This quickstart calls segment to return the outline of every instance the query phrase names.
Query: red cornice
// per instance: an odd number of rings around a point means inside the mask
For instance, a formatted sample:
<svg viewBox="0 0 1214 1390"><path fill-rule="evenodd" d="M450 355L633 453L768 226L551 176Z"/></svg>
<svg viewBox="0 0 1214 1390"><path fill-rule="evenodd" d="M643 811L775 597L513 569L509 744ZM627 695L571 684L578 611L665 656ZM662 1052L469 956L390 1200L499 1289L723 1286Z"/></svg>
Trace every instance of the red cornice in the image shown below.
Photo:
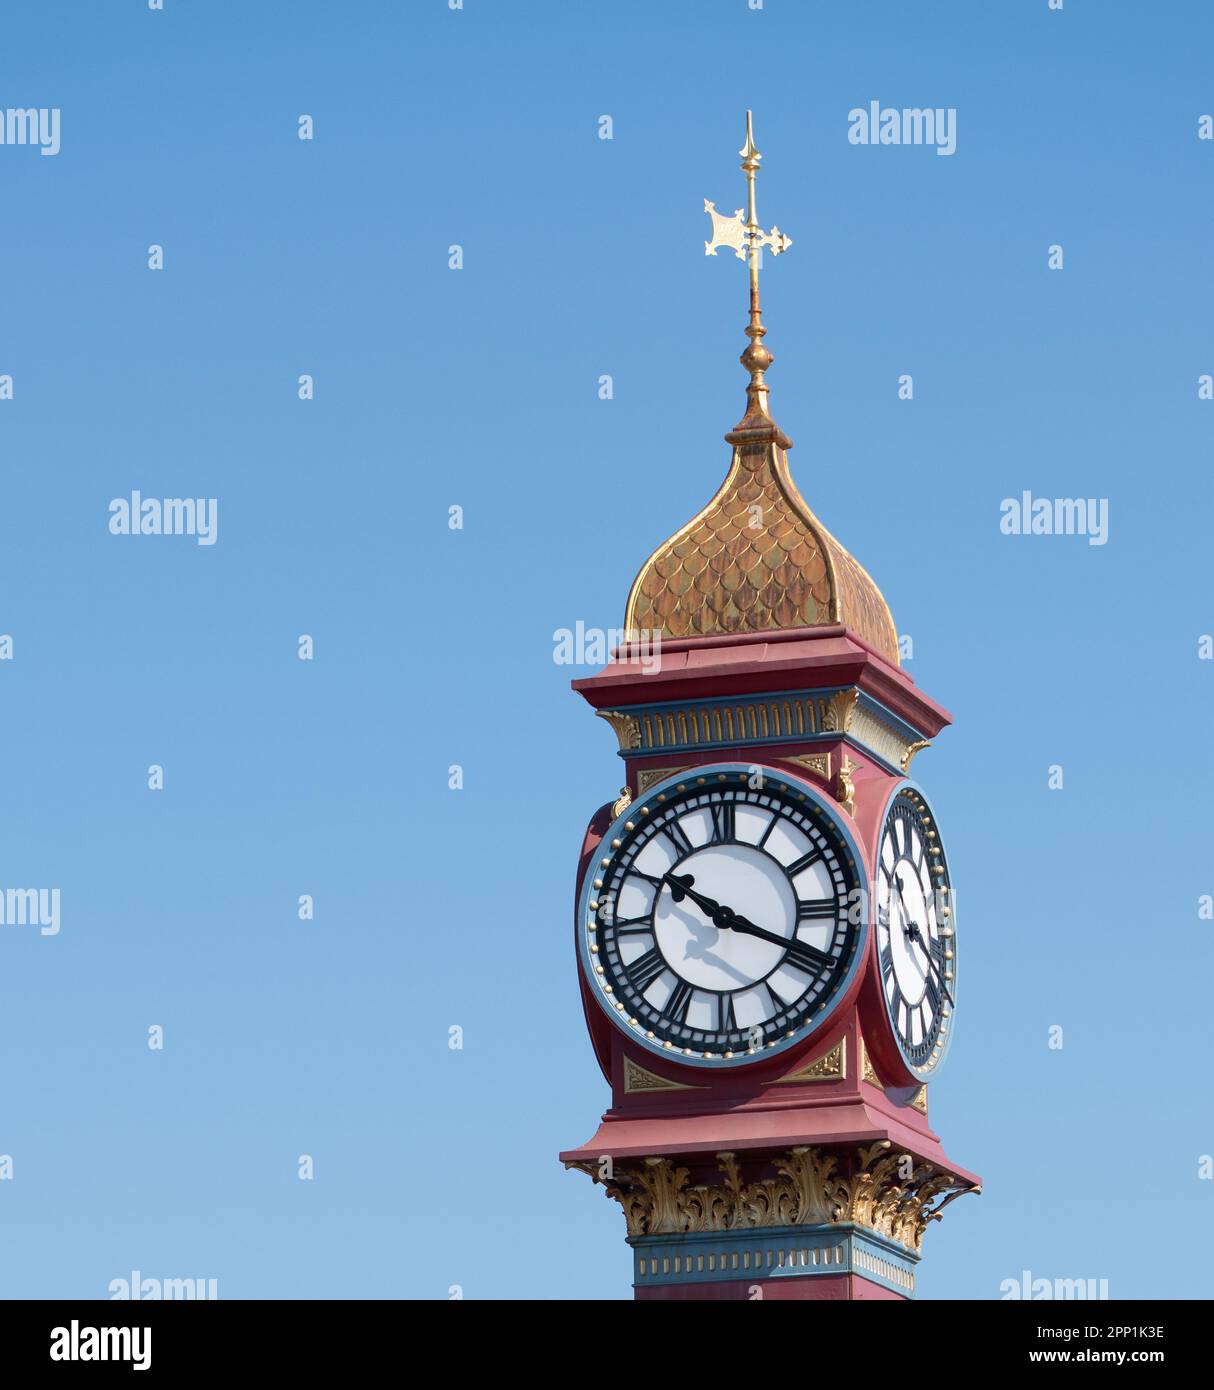
<svg viewBox="0 0 1214 1390"><path fill-rule="evenodd" d="M629 660L633 648L625 643L605 668L595 675L571 683L595 710L667 701L856 685L930 739L953 720L947 710L918 689L912 678L852 631L838 624L751 634L661 640L659 669L645 675L642 658L652 665L654 652L642 648Z"/></svg>

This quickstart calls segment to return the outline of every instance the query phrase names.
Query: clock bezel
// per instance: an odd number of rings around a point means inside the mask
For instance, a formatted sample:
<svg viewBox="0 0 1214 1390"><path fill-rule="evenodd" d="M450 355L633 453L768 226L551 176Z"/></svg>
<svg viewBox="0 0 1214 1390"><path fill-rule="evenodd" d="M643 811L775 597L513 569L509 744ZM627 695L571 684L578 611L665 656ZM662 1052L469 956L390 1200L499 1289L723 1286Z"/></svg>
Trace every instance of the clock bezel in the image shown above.
<svg viewBox="0 0 1214 1390"><path fill-rule="evenodd" d="M938 1056L928 1065L918 1064L909 1056L886 996L880 966L880 935L877 918L879 909L877 887L881 852L891 814L899 799L909 795L918 800L936 832L940 855L951 896L949 920L954 929L951 990L956 1001L959 958L956 931L957 914L956 888L950 868L944 838L934 806L921 786L911 779L902 779L891 788L877 823L870 880L873 885L871 907L873 973L888 1031L903 1065L918 1085L937 1078L947 1057L955 1030L956 1002L951 1008Z"/></svg>
<svg viewBox="0 0 1214 1390"><path fill-rule="evenodd" d="M862 978L872 932L871 911L865 910L856 926L857 936L849 964L826 1007L793 1030L793 1034L752 1052L748 1050L732 1055L691 1055L659 1038L648 1039L641 1027L632 1025L605 991L605 980L596 974L588 924L595 914L590 907L602 859L612 855L628 824L676 788L694 788L700 782L707 791L709 782L750 780L759 766L769 786L792 793L792 797L812 804L830 823L846 850L847 866L867 905L870 882L865 852L830 798L808 781L785 770L766 764L729 762L707 764L682 770L653 785L615 817L590 857L578 900L577 934L579 960L588 991L622 1036L644 1051L670 1064L702 1071L721 1072L759 1065L805 1045L836 1020L840 1009L854 998Z"/></svg>

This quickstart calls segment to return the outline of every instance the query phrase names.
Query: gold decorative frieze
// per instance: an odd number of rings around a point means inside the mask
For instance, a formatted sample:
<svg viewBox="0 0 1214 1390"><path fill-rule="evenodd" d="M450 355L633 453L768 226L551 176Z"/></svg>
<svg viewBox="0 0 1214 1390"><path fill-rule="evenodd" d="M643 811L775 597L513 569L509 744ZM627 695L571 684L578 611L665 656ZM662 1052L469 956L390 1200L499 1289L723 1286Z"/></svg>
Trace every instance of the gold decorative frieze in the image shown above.
<svg viewBox="0 0 1214 1390"><path fill-rule="evenodd" d="M624 1091L628 1094L694 1089L698 1088L666 1079L639 1065L630 1058L624 1056Z"/></svg>
<svg viewBox="0 0 1214 1390"><path fill-rule="evenodd" d="M928 740L911 737L905 729L901 731L862 701L857 686L822 694L812 692L741 698L693 706L652 707L635 711L597 711L598 715L613 725L622 754L717 748L757 742L794 741L841 734L872 751L890 765L906 773L916 753L930 744ZM826 755L797 755L797 761Z"/></svg>
<svg viewBox="0 0 1214 1390"><path fill-rule="evenodd" d="M788 1084L806 1082L827 1081L843 1079L846 1075L846 1039L844 1038L825 1053L809 1063L778 1079L775 1084Z"/></svg>
<svg viewBox="0 0 1214 1390"><path fill-rule="evenodd" d="M768 739L796 739L846 730L859 691L853 689L828 695L807 694L752 697L694 707L643 710L632 716L616 711L598 711L598 716L611 722L620 739L621 751L706 747Z"/></svg>
<svg viewBox="0 0 1214 1390"><path fill-rule="evenodd" d="M636 1167L616 1167L611 1179L600 1179L595 1163L571 1164L588 1173L624 1211L629 1236L854 1223L918 1252L926 1228L958 1194L975 1190L933 1164L917 1162L884 1140L842 1156L809 1146L798 1146L762 1165L765 1172L774 1167L778 1176L747 1178L737 1155L726 1150L715 1155L721 1182L689 1184L690 1170L662 1156L649 1157Z"/></svg>
<svg viewBox="0 0 1214 1390"><path fill-rule="evenodd" d="M859 706L846 727L856 740L874 751L888 763L906 773L916 752L930 745L928 740L910 740L865 706Z"/></svg>

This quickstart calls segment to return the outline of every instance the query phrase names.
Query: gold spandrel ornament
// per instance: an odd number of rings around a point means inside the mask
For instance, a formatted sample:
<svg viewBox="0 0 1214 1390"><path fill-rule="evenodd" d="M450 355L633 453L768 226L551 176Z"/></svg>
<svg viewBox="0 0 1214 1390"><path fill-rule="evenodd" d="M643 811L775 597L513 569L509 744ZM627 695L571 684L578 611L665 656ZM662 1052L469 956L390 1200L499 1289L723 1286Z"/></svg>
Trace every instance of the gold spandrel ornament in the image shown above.
<svg viewBox="0 0 1214 1390"><path fill-rule="evenodd" d="M805 1082L840 1080L846 1078L846 1039L841 1039L834 1047L812 1061L777 1079L775 1084L795 1084Z"/></svg>
<svg viewBox="0 0 1214 1390"><path fill-rule="evenodd" d="M690 1085L669 1080L641 1066L625 1055L624 1060L624 1089L626 1094L632 1094L678 1090L701 1089Z"/></svg>

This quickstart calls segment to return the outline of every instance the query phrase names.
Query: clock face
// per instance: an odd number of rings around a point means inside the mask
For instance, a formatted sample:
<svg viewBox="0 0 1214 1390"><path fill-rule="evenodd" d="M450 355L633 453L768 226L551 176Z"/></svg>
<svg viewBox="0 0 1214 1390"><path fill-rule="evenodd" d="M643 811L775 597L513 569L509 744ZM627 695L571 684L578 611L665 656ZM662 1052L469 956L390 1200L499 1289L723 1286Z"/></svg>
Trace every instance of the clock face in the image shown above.
<svg viewBox="0 0 1214 1390"><path fill-rule="evenodd" d="M782 1047L819 1024L855 971L866 927L856 852L846 834L808 786L773 774L757 787L746 769L709 767L677 784L667 783L631 806L609 834L587 878L582 925L583 961L599 1001L620 1026L651 1049L700 1065L741 1063Z"/></svg>
<svg viewBox="0 0 1214 1390"><path fill-rule="evenodd" d="M903 1058L921 1078L933 1071L944 1053L955 1002L956 954L952 893L944 852L927 804L918 792L906 787L897 795L886 816L877 861L877 944L883 997Z"/></svg>

